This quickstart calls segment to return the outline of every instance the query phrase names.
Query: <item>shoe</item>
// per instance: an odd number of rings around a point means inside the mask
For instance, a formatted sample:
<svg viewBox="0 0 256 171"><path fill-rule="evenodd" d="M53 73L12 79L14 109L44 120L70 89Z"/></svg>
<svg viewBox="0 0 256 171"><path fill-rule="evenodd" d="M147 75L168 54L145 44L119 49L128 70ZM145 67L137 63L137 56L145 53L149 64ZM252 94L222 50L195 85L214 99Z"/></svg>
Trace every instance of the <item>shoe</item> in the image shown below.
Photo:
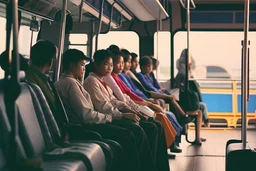
<svg viewBox="0 0 256 171"><path fill-rule="evenodd" d="M201 138L203 137L200 138L201 142L204 142L208 139L204 138Z"/></svg>
<svg viewBox="0 0 256 171"><path fill-rule="evenodd" d="M170 148L170 151L174 153L181 153L182 151L182 149L178 147L175 143L173 143Z"/></svg>
<svg viewBox="0 0 256 171"><path fill-rule="evenodd" d="M182 116L180 120L181 125L184 125L194 121L195 119L195 118L187 115L186 116Z"/></svg>
<svg viewBox="0 0 256 171"><path fill-rule="evenodd" d="M168 154L168 159L175 159L176 157L176 155L172 154Z"/></svg>
<svg viewBox="0 0 256 171"><path fill-rule="evenodd" d="M210 124L209 121L204 123L205 127L210 128Z"/></svg>
<svg viewBox="0 0 256 171"><path fill-rule="evenodd" d="M191 144L197 146L201 146L203 144L200 142L195 141Z"/></svg>

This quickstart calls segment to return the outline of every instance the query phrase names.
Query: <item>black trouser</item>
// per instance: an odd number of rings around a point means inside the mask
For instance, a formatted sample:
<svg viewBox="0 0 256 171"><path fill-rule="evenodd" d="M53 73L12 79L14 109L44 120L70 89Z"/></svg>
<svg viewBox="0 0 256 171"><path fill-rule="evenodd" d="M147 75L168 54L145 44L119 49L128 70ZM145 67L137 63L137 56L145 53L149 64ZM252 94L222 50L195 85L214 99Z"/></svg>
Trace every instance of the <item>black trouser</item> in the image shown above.
<svg viewBox="0 0 256 171"><path fill-rule="evenodd" d="M152 136L149 136L149 138L153 137L151 138L157 139L157 130L154 124L150 123L142 122L140 122L140 125L137 125L132 123L128 121L127 122L119 121L115 121L110 124L112 124L125 128L126 128L132 131L136 138L138 153L140 160L140 166L142 171L146 170L147 171L157 171L156 166L152 156L151 148L147 137L150 133L149 133L151 130ZM151 142L152 146L155 146L154 143ZM144 133L147 132L147 134ZM151 139L151 140L155 141L152 139Z"/></svg>
<svg viewBox="0 0 256 171"><path fill-rule="evenodd" d="M144 170L150 170L155 169L153 165L149 163L150 159L154 163L158 171L168 171L170 170L169 166L166 142L163 125L158 121L151 119L147 120L149 121L140 121L139 125L143 128L143 132L145 132L146 136L145 140L147 139L148 143L145 142L145 144L146 145L141 144L141 146L138 146L138 149L141 149L140 154L141 158L145 160L141 160L141 168ZM128 127L132 124L128 123L130 125L124 125L124 123L116 121L115 121L111 124L116 124L119 126L124 126L127 128L131 130L132 129ZM133 133L135 134L136 138L137 139L140 135L136 134L133 129ZM145 145L149 146L146 149ZM152 155L151 159L148 157Z"/></svg>
<svg viewBox="0 0 256 171"><path fill-rule="evenodd" d="M151 145L151 148L153 148L153 157L155 157L156 166L158 171L168 171L170 170L169 165L167 149L166 141L165 136L164 129L162 125L159 121L151 119L150 119L146 122L149 123L154 124L155 129L157 129L157 137L155 137L149 132L152 130L145 130L148 128L144 128L145 131L149 139L150 138L155 138L156 142L155 143L154 139L150 139L149 141ZM143 124L145 124L144 121Z"/></svg>
<svg viewBox="0 0 256 171"><path fill-rule="evenodd" d="M121 145L117 142L112 140L106 139L104 139L103 142L107 143L110 147L114 154L114 158L111 169L110 171L118 171L122 170L124 161L123 155L125 154L123 149Z"/></svg>
<svg viewBox="0 0 256 171"><path fill-rule="evenodd" d="M84 125L84 128L88 130L97 132L105 139L109 139L117 141L122 147L124 151L124 155L123 153L122 158L119 168L122 170L129 171L133 170L136 171L141 171L140 164L140 162L138 154L137 143L134 135L133 132L127 129L110 124L95 124L91 125Z"/></svg>

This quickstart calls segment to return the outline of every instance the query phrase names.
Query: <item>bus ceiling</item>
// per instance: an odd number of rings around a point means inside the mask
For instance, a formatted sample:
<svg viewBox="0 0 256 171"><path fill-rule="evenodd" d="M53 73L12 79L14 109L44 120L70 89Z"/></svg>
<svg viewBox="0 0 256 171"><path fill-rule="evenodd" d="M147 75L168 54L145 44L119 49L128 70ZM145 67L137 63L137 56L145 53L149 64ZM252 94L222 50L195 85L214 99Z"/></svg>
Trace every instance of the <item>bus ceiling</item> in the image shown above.
<svg viewBox="0 0 256 171"><path fill-rule="evenodd" d="M56 2L51 0L29 0L31 1L23 0L19 0L18 5L19 3L19 11L23 12L22 17L25 19L31 19L31 16L34 16L41 19L45 19L51 21L53 21L57 12L60 10L61 6L58 6ZM0 9L5 8L5 4L7 4L8 0L0 0Z"/></svg>
<svg viewBox="0 0 256 171"><path fill-rule="evenodd" d="M146 21L150 21L157 20L161 19L161 20L166 18L169 17L168 12L168 0L160 0L162 1L156 0L132 0L134 1L128 0L118 0L123 4L140 20L145 22Z"/></svg>

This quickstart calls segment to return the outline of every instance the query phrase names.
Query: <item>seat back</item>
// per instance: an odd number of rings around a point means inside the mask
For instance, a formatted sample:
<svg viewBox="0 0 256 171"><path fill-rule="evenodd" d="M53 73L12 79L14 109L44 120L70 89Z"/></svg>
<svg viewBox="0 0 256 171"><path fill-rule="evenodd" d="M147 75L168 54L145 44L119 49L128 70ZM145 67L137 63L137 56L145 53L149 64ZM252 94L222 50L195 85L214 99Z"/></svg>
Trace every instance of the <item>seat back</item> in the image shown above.
<svg viewBox="0 0 256 171"><path fill-rule="evenodd" d="M2 148L0 145L0 169L1 171L5 170L5 169L7 165L7 163L5 157L4 157Z"/></svg>
<svg viewBox="0 0 256 171"><path fill-rule="evenodd" d="M50 131L48 132L50 133L52 138L53 138L53 142L60 142L61 140L61 132L53 114L49 106L43 93L40 88L40 87L35 84L31 83L27 83L31 89L31 92L32 98L37 100L38 102L39 103L34 103L35 108L38 108L36 109L40 111L37 113L44 116L40 116L40 118L45 118L47 126L45 127L49 128ZM42 111L44 112L41 112Z"/></svg>
<svg viewBox="0 0 256 171"><path fill-rule="evenodd" d="M11 129L8 121L5 115L5 118L3 115L2 109L4 104L2 100L2 97L0 97L0 137L1 135L0 142L0 171L5 170L6 167L7 169L7 160L6 162L8 155L8 138L10 137L10 133Z"/></svg>
<svg viewBox="0 0 256 171"><path fill-rule="evenodd" d="M4 91L3 93L4 87L4 80L0 80L0 138L0 169L1 171L7 169L7 159L9 158L10 140L11 131L11 127L6 111L4 99ZM24 159L26 158L26 155L23 147L19 135L17 138L16 136L17 150L18 156Z"/></svg>
<svg viewBox="0 0 256 171"><path fill-rule="evenodd" d="M18 108L19 116L19 134L25 150L26 154L28 158L36 156L38 156L44 152L46 151L46 144L50 142L47 142L46 142L39 124L39 121L36 114L36 110L35 110L30 92L29 87L27 84L23 83L21 85L21 93L16 102ZM50 141L50 137L49 140Z"/></svg>
<svg viewBox="0 0 256 171"><path fill-rule="evenodd" d="M3 156L7 157L8 156L9 142L10 135L11 131L11 127L8 119L6 115L5 111L4 96L3 91L4 90L0 89L0 137L1 135L0 142L0 147L2 148L1 152Z"/></svg>
<svg viewBox="0 0 256 171"><path fill-rule="evenodd" d="M62 130L64 135L65 135L67 130L66 129L66 125L69 124L69 120L64 106L62 101L55 87L53 82L49 76L48 77L48 82L52 90L55 97L56 103L55 101L57 111L56 115L58 116L55 116L58 124L59 126Z"/></svg>

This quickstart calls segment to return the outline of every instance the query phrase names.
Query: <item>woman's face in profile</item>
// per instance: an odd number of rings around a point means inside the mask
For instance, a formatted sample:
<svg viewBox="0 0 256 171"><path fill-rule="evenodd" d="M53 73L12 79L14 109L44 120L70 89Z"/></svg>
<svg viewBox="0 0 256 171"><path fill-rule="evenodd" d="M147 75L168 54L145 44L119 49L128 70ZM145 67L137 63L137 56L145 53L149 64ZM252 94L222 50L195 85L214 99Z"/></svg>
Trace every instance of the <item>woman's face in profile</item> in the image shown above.
<svg viewBox="0 0 256 171"><path fill-rule="evenodd" d="M154 64L150 63L144 66L143 65L143 69L142 67L144 73L147 74L151 73L153 70L153 65Z"/></svg>
<svg viewBox="0 0 256 171"><path fill-rule="evenodd" d="M132 62L131 65L131 70L136 70L138 68L139 64L139 61L137 56Z"/></svg>
<svg viewBox="0 0 256 171"><path fill-rule="evenodd" d="M116 74L118 74L122 72L124 68L124 60L122 56L121 56L117 57L117 58L114 62L113 68L113 72Z"/></svg>
<svg viewBox="0 0 256 171"><path fill-rule="evenodd" d="M98 73L103 76L107 76L111 74L113 70L113 61L111 57L108 58L107 57L104 61L103 60L97 68Z"/></svg>

